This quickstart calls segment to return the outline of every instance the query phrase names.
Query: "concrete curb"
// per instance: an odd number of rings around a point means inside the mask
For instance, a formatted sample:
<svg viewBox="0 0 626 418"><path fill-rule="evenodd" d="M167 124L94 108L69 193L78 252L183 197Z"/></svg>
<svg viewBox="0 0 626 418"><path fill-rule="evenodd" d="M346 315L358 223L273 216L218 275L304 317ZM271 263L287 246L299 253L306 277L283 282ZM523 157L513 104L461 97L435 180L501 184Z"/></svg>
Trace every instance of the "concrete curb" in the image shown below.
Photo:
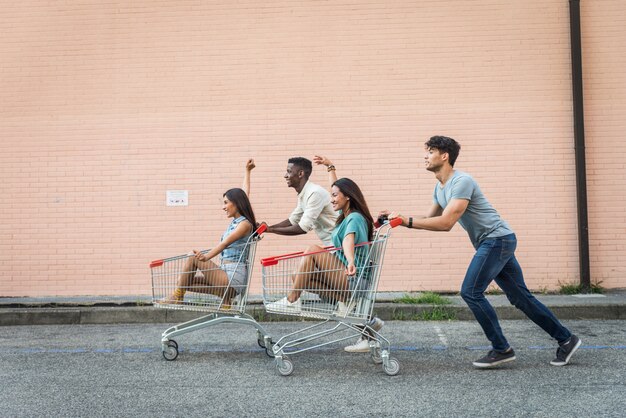
<svg viewBox="0 0 626 418"><path fill-rule="evenodd" d="M109 324L166 323L181 323L204 315L207 313L181 310L159 309L148 306L141 306L124 304L117 306L97 306L25 307L8 307L0 308L0 326L31 325L64 325ZM467 306L452 305L417 305L390 303L381 303L375 305L374 314L385 320L423 320L433 318L443 320L474 320L473 315ZM626 319L626 304L611 304L596 303L589 305L547 305L560 320L588 319L602 319L609 320ZM246 312L260 322L285 321L300 321L298 317L267 314L262 304L249 304ZM526 319L525 315L514 307L510 306L495 306L499 318L505 320Z"/></svg>

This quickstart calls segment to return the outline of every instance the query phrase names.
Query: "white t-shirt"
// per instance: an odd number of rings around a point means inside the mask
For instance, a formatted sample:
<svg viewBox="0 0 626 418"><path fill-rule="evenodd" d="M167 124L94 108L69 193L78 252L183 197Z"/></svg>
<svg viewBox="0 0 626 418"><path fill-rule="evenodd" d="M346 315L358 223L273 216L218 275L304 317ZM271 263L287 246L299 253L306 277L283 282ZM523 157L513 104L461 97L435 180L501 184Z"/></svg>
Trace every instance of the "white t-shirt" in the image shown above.
<svg viewBox="0 0 626 418"><path fill-rule="evenodd" d="M314 230L322 242L326 245L332 245L331 235L336 223L338 213L334 211L330 202L330 193L320 186L308 181L298 195L298 205L288 218L292 225L298 224L301 229L306 232Z"/></svg>

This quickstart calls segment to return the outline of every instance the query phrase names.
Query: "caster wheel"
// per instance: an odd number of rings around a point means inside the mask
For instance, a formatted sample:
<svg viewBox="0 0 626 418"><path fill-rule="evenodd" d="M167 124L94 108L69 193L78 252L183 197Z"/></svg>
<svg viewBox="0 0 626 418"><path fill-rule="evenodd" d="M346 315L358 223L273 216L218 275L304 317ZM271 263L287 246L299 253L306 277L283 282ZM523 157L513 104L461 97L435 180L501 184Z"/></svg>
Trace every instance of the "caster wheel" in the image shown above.
<svg viewBox="0 0 626 418"><path fill-rule="evenodd" d="M266 347L265 346L265 351L267 356L271 358L273 358L275 357L273 352L273 348L270 346Z"/></svg>
<svg viewBox="0 0 626 418"><path fill-rule="evenodd" d="M383 362L380 348L376 348L371 351L371 355L372 361L376 364L382 364Z"/></svg>
<svg viewBox="0 0 626 418"><path fill-rule="evenodd" d="M288 359L283 357L282 361L282 365L281 365L277 363L277 369L279 373L283 376L289 376L293 371L293 363Z"/></svg>
<svg viewBox="0 0 626 418"><path fill-rule="evenodd" d="M177 345L175 341L169 341L166 346L163 350L162 352L163 356L166 360L171 361L175 360L178 356L178 354L179 354Z"/></svg>
<svg viewBox="0 0 626 418"><path fill-rule="evenodd" d="M383 368L386 374L390 376L394 376L398 374L400 370L400 366L398 361L394 358L389 358L388 363L387 365L383 365Z"/></svg>
<svg viewBox="0 0 626 418"><path fill-rule="evenodd" d="M257 342L259 346L259 347L263 348L267 348L266 347L264 340L259 338L258 340L257 338Z"/></svg>

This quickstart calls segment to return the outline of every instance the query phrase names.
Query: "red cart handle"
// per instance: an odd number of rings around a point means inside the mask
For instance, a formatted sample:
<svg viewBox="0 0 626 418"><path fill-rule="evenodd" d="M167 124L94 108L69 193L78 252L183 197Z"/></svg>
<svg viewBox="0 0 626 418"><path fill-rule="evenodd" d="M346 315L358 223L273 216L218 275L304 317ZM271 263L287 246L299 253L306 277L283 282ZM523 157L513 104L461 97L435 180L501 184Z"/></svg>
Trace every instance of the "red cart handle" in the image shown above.
<svg viewBox="0 0 626 418"><path fill-rule="evenodd" d="M392 228L394 228L402 224L403 222L402 218L398 217L399 218L395 218L388 222Z"/></svg>
<svg viewBox="0 0 626 418"><path fill-rule="evenodd" d="M261 235L268 229L268 227L266 223L262 223L256 230L255 233L260 236Z"/></svg>
<svg viewBox="0 0 626 418"><path fill-rule="evenodd" d="M389 221L388 220L388 225L392 228L394 228L402 224L402 218L397 217ZM380 224L377 220L374 224L375 228L379 228L385 225L387 225L387 223L384 224Z"/></svg>
<svg viewBox="0 0 626 418"><path fill-rule="evenodd" d="M163 265L164 262L162 258L161 260L156 260L151 262L150 264L150 268L158 267L162 265Z"/></svg>

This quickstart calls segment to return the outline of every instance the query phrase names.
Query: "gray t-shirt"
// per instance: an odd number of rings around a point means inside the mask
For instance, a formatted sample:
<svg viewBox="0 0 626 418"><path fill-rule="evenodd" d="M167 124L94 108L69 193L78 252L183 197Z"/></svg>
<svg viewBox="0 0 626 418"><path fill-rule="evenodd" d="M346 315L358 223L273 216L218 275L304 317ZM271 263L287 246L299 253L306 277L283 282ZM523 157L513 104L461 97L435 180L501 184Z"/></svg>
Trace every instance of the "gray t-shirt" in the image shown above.
<svg viewBox="0 0 626 418"><path fill-rule="evenodd" d="M500 237L514 233L507 223L502 219L498 213L488 201L480 189L478 184L469 174L459 171L455 171L452 177L446 183L442 188L439 182L435 187L433 198L434 202L444 209L452 199L464 199L469 201L468 205L466 210L459 220L460 224L467 232L474 247L477 248L484 238L493 238Z"/></svg>

